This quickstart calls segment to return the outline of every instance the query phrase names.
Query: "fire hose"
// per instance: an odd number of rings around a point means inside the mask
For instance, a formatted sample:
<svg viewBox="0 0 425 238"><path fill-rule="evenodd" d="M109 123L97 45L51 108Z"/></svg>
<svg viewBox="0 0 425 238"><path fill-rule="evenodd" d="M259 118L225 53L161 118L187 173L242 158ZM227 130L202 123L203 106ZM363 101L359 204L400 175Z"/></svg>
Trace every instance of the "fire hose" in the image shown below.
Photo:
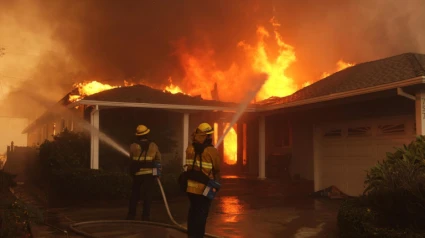
<svg viewBox="0 0 425 238"><path fill-rule="evenodd" d="M127 220L101 220L81 222L75 223L70 225L70 229L77 234L81 235L85 237L96 238L100 237L85 232L78 228L79 227L87 225L104 224L112 223L131 224L140 224L157 226L176 229L187 233L187 228L183 226L176 222L171 213L169 207L165 193L163 189L162 184L159 178L157 176L157 181L160 188L161 192L168 215L173 225L169 224L155 222ZM205 237L216 238L220 238L222 237L206 233Z"/></svg>

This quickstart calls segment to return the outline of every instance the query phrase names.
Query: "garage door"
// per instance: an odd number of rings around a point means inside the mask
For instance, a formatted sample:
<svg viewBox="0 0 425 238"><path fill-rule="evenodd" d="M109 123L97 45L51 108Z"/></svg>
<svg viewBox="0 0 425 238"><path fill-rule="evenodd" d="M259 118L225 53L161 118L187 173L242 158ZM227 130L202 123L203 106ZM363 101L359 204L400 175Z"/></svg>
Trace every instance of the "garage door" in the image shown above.
<svg viewBox="0 0 425 238"><path fill-rule="evenodd" d="M414 116L405 116L407 117L381 119L327 124L315 127L314 154L315 191L334 185L346 194L354 196L362 194L364 189L364 182L366 174L366 170L385 158L386 152L393 152L395 147L399 147L412 141L415 137L414 120Z"/></svg>

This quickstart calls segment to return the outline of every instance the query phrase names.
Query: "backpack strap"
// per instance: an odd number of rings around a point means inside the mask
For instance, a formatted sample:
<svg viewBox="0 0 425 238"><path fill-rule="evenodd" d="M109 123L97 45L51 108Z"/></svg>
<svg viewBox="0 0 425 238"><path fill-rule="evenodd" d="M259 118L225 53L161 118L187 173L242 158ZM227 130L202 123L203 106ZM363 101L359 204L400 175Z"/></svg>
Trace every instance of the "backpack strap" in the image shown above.
<svg viewBox="0 0 425 238"><path fill-rule="evenodd" d="M141 152L139 156L138 160L139 162L142 155L144 151L145 152L144 159L144 163L146 163L147 152L148 152L150 145L152 142L148 140L148 141L145 142L147 143L143 143L140 141L135 142L141 147Z"/></svg>
<svg viewBox="0 0 425 238"><path fill-rule="evenodd" d="M194 166L196 162L197 155L199 155L200 165L200 171L202 171L202 158L203 150L200 154L195 153L194 160L193 162L191 171L195 170L194 169ZM215 181L216 177L215 179L215 173L213 173L214 169L214 164L212 161L211 165L212 163L212 168L209 173L208 176L208 178L211 174L211 172ZM204 148L204 149L208 147L214 147L214 146L210 144L208 145Z"/></svg>

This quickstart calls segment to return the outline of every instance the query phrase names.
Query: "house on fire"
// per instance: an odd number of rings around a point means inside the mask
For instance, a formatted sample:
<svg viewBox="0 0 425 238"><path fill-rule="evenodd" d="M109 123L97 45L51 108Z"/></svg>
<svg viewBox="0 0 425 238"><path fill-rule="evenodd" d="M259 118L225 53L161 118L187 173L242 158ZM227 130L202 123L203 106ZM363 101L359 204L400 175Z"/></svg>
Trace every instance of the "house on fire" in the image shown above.
<svg viewBox="0 0 425 238"><path fill-rule="evenodd" d="M416 135L425 135L425 55L408 53L356 65L329 76L284 98L272 98L250 105L235 127L237 138L237 163L224 166L232 173L241 173L258 176L260 180L288 170L291 175L314 181L314 189L318 190L333 185L349 195L360 195L363 191L363 183L366 170L384 158L386 153L413 140ZM84 113L94 127L98 127L115 138L120 133L130 136L139 122L157 127L151 133L165 133L177 138L173 153L184 160L183 153L190 139L189 135L199 122L204 121L214 124L218 132L222 132L224 125L230 121L237 104L204 100L186 95L166 93L143 86L134 86L114 89L89 96L68 106ZM24 132L28 134L29 140L28 144L38 143L66 127L72 128L72 119L62 120L57 117L49 117L47 113L28 126ZM92 134L92 168L98 168L100 162L98 151L99 140L96 134ZM128 129L113 132L114 125L128 125Z"/></svg>

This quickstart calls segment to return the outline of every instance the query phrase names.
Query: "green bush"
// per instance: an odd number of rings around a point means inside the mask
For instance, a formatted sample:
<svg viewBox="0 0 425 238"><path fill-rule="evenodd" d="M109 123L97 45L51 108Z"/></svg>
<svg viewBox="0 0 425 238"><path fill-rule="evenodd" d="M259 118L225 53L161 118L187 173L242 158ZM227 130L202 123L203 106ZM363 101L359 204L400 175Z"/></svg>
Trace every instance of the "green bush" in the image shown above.
<svg viewBox="0 0 425 238"><path fill-rule="evenodd" d="M406 237L425 237L425 232L423 224L425 218L425 136L420 136L408 145L398 149L393 153L387 153L387 158L370 169L367 174L365 182L366 188L362 197L347 200L342 203L338 215L338 224L340 232L340 236L349 238L353 237L387 237L391 238Z"/></svg>
<svg viewBox="0 0 425 238"><path fill-rule="evenodd" d="M39 155L43 168L50 169L88 168L90 167L90 138L88 134L82 133L77 133L66 130L61 133L55 136L53 141L46 141L40 146L40 150Z"/></svg>
<svg viewBox="0 0 425 238"><path fill-rule="evenodd" d="M367 185L365 192L370 203L379 214L382 225L405 228L411 227L416 228L422 227L425 220L425 136L421 136L407 146L397 149L395 153L387 153L387 159L373 167L368 171L365 183Z"/></svg>
<svg viewBox="0 0 425 238"><path fill-rule="evenodd" d="M346 200L342 203L338 213L337 221L341 238L367 238L371 237L384 238L416 238L425 237L425 231L409 229L392 228L387 226L383 227L378 224L382 223L379 221L380 217L379 213L370 206L368 199L363 197Z"/></svg>

